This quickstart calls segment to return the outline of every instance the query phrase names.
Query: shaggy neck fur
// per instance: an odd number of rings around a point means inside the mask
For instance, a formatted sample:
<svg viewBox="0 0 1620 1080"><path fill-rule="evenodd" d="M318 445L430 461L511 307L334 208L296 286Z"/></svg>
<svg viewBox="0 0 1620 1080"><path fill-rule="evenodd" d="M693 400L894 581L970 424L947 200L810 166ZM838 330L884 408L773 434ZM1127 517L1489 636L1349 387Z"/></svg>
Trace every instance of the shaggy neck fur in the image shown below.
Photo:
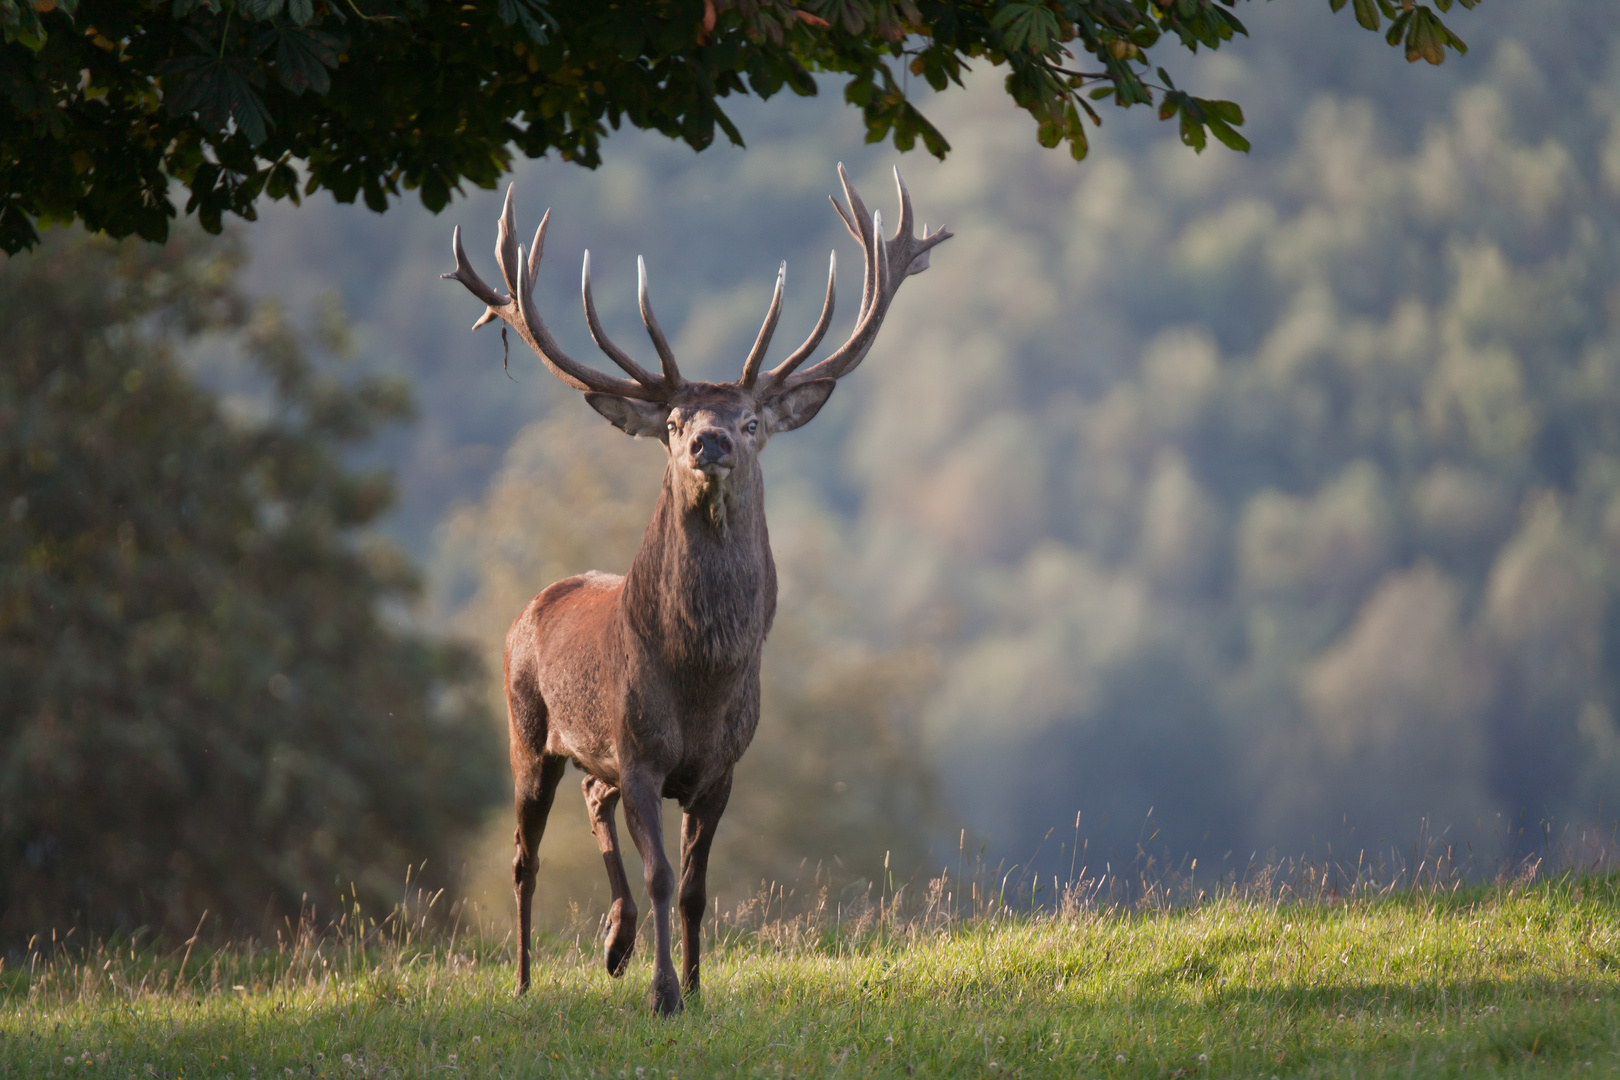
<svg viewBox="0 0 1620 1080"><path fill-rule="evenodd" d="M775 613L776 581L764 515L764 489L757 461L742 462L726 477L712 478L696 474L672 461L666 470L662 491L640 548L627 575L623 595L630 624L642 638L657 649L672 670L697 676L757 669L760 653Z"/></svg>

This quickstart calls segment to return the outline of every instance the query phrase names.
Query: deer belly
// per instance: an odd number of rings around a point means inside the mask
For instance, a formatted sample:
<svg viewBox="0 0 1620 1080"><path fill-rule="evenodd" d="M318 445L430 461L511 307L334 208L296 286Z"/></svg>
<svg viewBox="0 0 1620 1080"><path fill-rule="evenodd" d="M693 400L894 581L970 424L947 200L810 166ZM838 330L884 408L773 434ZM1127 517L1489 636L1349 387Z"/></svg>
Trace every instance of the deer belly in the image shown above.
<svg viewBox="0 0 1620 1080"><path fill-rule="evenodd" d="M548 735L547 755L569 758L580 769L602 780L616 784L619 780L619 760L610 741L591 738L571 738L565 733L554 728Z"/></svg>
<svg viewBox="0 0 1620 1080"><path fill-rule="evenodd" d="M735 761L706 760L685 763L666 776L661 793L664 798L676 800L684 804L689 802L694 796L708 789L730 772L734 765Z"/></svg>

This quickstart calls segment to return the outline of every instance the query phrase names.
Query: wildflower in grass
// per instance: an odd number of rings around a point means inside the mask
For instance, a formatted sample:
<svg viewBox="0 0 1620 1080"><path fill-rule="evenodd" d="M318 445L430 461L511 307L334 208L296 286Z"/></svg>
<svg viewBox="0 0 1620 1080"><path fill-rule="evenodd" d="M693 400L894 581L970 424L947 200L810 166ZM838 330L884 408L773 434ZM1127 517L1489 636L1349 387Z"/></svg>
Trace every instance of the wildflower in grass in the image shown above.
<svg viewBox="0 0 1620 1080"><path fill-rule="evenodd" d="M1126 1055L1122 1053L1117 1054L1115 1059L1117 1063L1122 1064L1126 1063Z"/></svg>

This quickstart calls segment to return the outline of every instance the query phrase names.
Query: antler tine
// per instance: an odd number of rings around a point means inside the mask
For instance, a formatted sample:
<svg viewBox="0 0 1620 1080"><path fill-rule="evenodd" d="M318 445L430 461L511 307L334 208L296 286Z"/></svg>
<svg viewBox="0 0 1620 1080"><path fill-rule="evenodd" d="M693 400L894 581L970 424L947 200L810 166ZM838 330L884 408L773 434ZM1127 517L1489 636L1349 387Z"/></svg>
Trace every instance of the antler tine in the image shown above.
<svg viewBox="0 0 1620 1080"><path fill-rule="evenodd" d="M865 317L872 303L876 275L872 261L875 250L875 241L881 230L872 223L872 219L844 167L840 161L837 171L851 212L846 216L840 207L840 214L849 230L861 245L866 259L863 276L863 293L857 321Z"/></svg>
<svg viewBox="0 0 1620 1080"><path fill-rule="evenodd" d="M484 282L472 267L465 253L458 224L453 231L453 252L456 263L456 269L449 273L441 274L441 279L451 279L459 281L480 300L484 302L488 309L478 322L474 324L474 329L495 317L495 309L510 301L502 301L498 294Z"/></svg>
<svg viewBox="0 0 1620 1080"><path fill-rule="evenodd" d="M678 368L675 357L666 340L650 305L648 277L643 256L638 256L638 297L641 316L660 359L663 375L663 385L671 393L684 382Z"/></svg>
<svg viewBox="0 0 1620 1080"><path fill-rule="evenodd" d="M859 241L864 241L865 237L864 228L870 219L864 203L855 188L842 162L836 166L840 182L850 209L850 214L846 217L840 208L840 216L844 218L846 226ZM833 204L837 206L836 199Z"/></svg>
<svg viewBox="0 0 1620 1080"><path fill-rule="evenodd" d="M534 280L537 276L538 269L542 256L545 238L549 223L550 208L543 215L542 220L538 226L529 251L527 263L527 273L530 280Z"/></svg>
<svg viewBox="0 0 1620 1080"><path fill-rule="evenodd" d="M589 249L584 252L582 271L582 295L588 329L597 346L622 369L638 382L650 388L660 388L660 380L642 367L607 337L597 314L592 294Z"/></svg>
<svg viewBox="0 0 1620 1080"><path fill-rule="evenodd" d="M898 240L902 237L908 237L912 234L913 220L913 210L908 190L899 171L898 166L894 166L893 171L900 201L901 215L894 239Z"/></svg>
<svg viewBox="0 0 1620 1080"><path fill-rule="evenodd" d="M830 324L834 309L836 285L836 251L830 255L827 291L823 308L810 337L796 350L779 365L766 374L767 385L773 388L780 385L818 346Z"/></svg>
<svg viewBox="0 0 1620 1080"><path fill-rule="evenodd" d="M764 322L744 365L740 383L745 388L752 389L757 381L762 362L776 328L781 312L785 286L785 260L779 268L772 300Z"/></svg>
<svg viewBox="0 0 1620 1080"><path fill-rule="evenodd" d="M900 200L900 224L893 238L885 240L881 232L881 215L874 212L868 224L864 209L845 170L840 165L839 173L851 211L847 213L833 201L847 227L862 242L865 266L862 303L855 328L848 340L827 358L798 373L787 362L770 374L773 388L793 386L817 379L841 377L859 365L874 340L894 295L905 278L928 268L928 251L953 235L943 228L917 238L912 232L913 215L910 195L897 168L895 174Z"/></svg>
<svg viewBox="0 0 1620 1080"><path fill-rule="evenodd" d="M456 262L455 270L440 277L458 281L487 306L474 328L499 318L517 332L556 377L576 389L591 390L644 400L661 401L669 397L666 388L607 375L569 357L555 342L534 307L533 287L549 218L549 210L536 230L533 253L525 260L522 247L515 243L512 191L509 187L499 226L496 256L513 295L503 298L479 277L467 258L458 225L453 232L453 251Z"/></svg>
<svg viewBox="0 0 1620 1080"><path fill-rule="evenodd" d="M519 247L516 235L513 200L515 183L508 185L498 226L495 254L498 266L506 283L509 294L516 295L519 288L518 279L521 272L518 255Z"/></svg>
<svg viewBox="0 0 1620 1080"><path fill-rule="evenodd" d="M834 195L828 195L829 201L845 225L847 230L856 241L864 245L864 241L859 228Z"/></svg>

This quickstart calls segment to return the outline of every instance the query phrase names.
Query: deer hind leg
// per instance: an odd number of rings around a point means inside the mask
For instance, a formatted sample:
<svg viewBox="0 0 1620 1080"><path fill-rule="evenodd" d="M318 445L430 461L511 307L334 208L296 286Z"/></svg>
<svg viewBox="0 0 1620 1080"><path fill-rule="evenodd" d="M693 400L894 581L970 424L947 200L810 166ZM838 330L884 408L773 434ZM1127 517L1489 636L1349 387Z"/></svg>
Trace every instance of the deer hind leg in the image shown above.
<svg viewBox="0 0 1620 1080"><path fill-rule="evenodd" d="M683 816L679 904L682 922L683 968L684 993L694 997L700 990L701 923L706 905L706 875L710 850L717 826L728 801L733 776L729 770L720 781L694 799Z"/></svg>
<svg viewBox="0 0 1620 1080"><path fill-rule="evenodd" d="M513 878L519 917L519 945L517 993L521 995L528 990L530 982L531 907L538 865L537 852L557 787L567 763L564 757L543 756L526 767L514 767L516 826L515 838L516 852L513 863Z"/></svg>
<svg viewBox="0 0 1620 1080"><path fill-rule="evenodd" d="M683 1006L679 983L671 958L670 914L675 885L675 876L664 851L661 816L662 802L662 777L626 773L621 783L627 826L644 864L646 886L653 908L656 951L654 978L650 995L654 1010L662 1016L680 1012Z"/></svg>
<svg viewBox="0 0 1620 1080"><path fill-rule="evenodd" d="M620 799L618 787L588 775L581 783L593 831L603 858L610 884L612 903L608 917L605 950L605 962L609 974L617 978L625 971L634 948L638 911L631 895L627 877L620 853L614 818L615 811Z"/></svg>

